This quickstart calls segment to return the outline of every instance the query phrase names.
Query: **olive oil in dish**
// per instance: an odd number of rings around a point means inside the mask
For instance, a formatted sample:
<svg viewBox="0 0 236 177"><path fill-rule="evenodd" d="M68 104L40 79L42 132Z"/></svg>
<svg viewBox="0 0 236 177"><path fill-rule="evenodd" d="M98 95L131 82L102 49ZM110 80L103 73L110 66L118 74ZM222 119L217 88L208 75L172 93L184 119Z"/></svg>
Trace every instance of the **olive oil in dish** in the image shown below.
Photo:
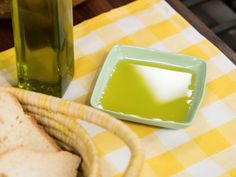
<svg viewBox="0 0 236 177"><path fill-rule="evenodd" d="M160 119L165 121L184 122L186 121L194 94L194 84L195 76L193 72L187 68L182 68L172 65L167 65L131 59L121 59L116 65L107 83L99 102L99 107L108 110L124 114L132 115L149 119Z"/></svg>

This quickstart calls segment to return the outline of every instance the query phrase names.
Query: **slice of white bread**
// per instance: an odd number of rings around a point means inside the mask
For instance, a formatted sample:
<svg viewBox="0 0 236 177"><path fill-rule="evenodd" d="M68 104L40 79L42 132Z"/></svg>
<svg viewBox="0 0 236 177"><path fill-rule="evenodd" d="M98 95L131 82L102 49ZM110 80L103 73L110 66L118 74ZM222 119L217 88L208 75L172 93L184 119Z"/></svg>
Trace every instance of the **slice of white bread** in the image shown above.
<svg viewBox="0 0 236 177"><path fill-rule="evenodd" d="M36 150L45 151L50 151L54 152L59 150L59 148L53 141L44 131L41 127L39 127L34 119L26 115L23 110L20 104L16 98L7 92L0 91L0 153L16 147L21 146Z"/></svg>
<svg viewBox="0 0 236 177"><path fill-rule="evenodd" d="M19 147L15 149L2 154L0 157L0 176L7 177L77 177L77 170L81 159L77 156L65 151L53 152L45 152L35 151Z"/></svg>

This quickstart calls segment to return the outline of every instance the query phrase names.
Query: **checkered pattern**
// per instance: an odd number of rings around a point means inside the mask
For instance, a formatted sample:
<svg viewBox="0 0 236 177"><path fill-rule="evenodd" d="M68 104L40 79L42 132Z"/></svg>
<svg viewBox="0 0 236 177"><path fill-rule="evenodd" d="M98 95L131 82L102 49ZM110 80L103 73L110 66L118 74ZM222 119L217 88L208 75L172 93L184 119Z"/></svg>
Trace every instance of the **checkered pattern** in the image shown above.
<svg viewBox="0 0 236 177"><path fill-rule="evenodd" d="M204 59L208 64L207 82L205 94L201 107L193 123L190 127L179 130L171 130L130 123L126 123L140 138L144 145L146 156L146 160L141 177L169 176L178 177L191 177L236 176L236 68L234 64L212 44L200 34L174 10L163 0L139 0L130 4L86 21L74 27L75 63L75 74L74 79L64 97L66 99L72 100L83 103L87 102L91 93L98 70L103 63L107 53L114 44L128 44L152 48L167 51L191 55ZM100 128L82 122L93 138L99 150L104 177L116 177L121 176L131 154L121 141L114 136ZM0 85L12 85L16 84L15 59L14 50L11 49L0 54Z"/></svg>

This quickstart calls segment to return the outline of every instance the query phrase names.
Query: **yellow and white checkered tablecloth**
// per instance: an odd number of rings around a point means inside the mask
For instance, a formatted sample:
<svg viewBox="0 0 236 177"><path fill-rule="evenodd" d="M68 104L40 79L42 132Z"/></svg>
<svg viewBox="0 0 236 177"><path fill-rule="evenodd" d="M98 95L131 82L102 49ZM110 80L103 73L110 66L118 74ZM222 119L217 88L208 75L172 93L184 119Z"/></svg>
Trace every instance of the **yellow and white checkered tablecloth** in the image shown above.
<svg viewBox="0 0 236 177"><path fill-rule="evenodd" d="M99 69L103 63L107 53L114 44L128 44L146 47L160 50L192 55L204 59L208 65L208 71L206 91L201 107L192 126L184 129L177 130L173 130L158 128L130 123L126 123L140 138L145 148L146 160L141 177L154 177L158 176L163 177L169 176L178 177L208 177L219 176L223 177L232 176L236 176L236 67L225 55L199 33L163 0L139 0L120 8L116 9L84 22L74 27L75 65L75 76L64 97L66 99L72 100L83 103L87 103L96 79ZM128 150L121 141L109 133L95 126L82 122L88 131L92 136L99 150L104 177L117 177L121 175L127 164L130 154ZM0 53L0 85L16 84L15 54L13 49Z"/></svg>

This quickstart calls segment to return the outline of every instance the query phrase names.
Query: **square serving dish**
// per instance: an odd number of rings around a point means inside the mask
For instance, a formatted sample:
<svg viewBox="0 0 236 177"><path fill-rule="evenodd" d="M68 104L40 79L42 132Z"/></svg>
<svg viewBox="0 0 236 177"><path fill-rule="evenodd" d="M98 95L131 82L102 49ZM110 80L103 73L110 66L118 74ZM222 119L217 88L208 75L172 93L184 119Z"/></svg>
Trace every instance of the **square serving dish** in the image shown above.
<svg viewBox="0 0 236 177"><path fill-rule="evenodd" d="M198 109L203 96L205 87L206 71L206 63L203 61L195 57L170 53L144 48L125 45L115 45L110 51L103 65L92 94L90 102L93 107L111 114L116 117L123 120L146 124L150 125L176 129L185 127L190 125L192 122ZM168 66L176 66L180 68L186 68L191 71L195 74L194 87L194 92L186 121L182 122L178 122L166 120L156 119L150 119L132 115L126 114L104 109L99 106L99 102L100 100L112 73L117 63L124 58L131 60L135 60L149 62Z"/></svg>

